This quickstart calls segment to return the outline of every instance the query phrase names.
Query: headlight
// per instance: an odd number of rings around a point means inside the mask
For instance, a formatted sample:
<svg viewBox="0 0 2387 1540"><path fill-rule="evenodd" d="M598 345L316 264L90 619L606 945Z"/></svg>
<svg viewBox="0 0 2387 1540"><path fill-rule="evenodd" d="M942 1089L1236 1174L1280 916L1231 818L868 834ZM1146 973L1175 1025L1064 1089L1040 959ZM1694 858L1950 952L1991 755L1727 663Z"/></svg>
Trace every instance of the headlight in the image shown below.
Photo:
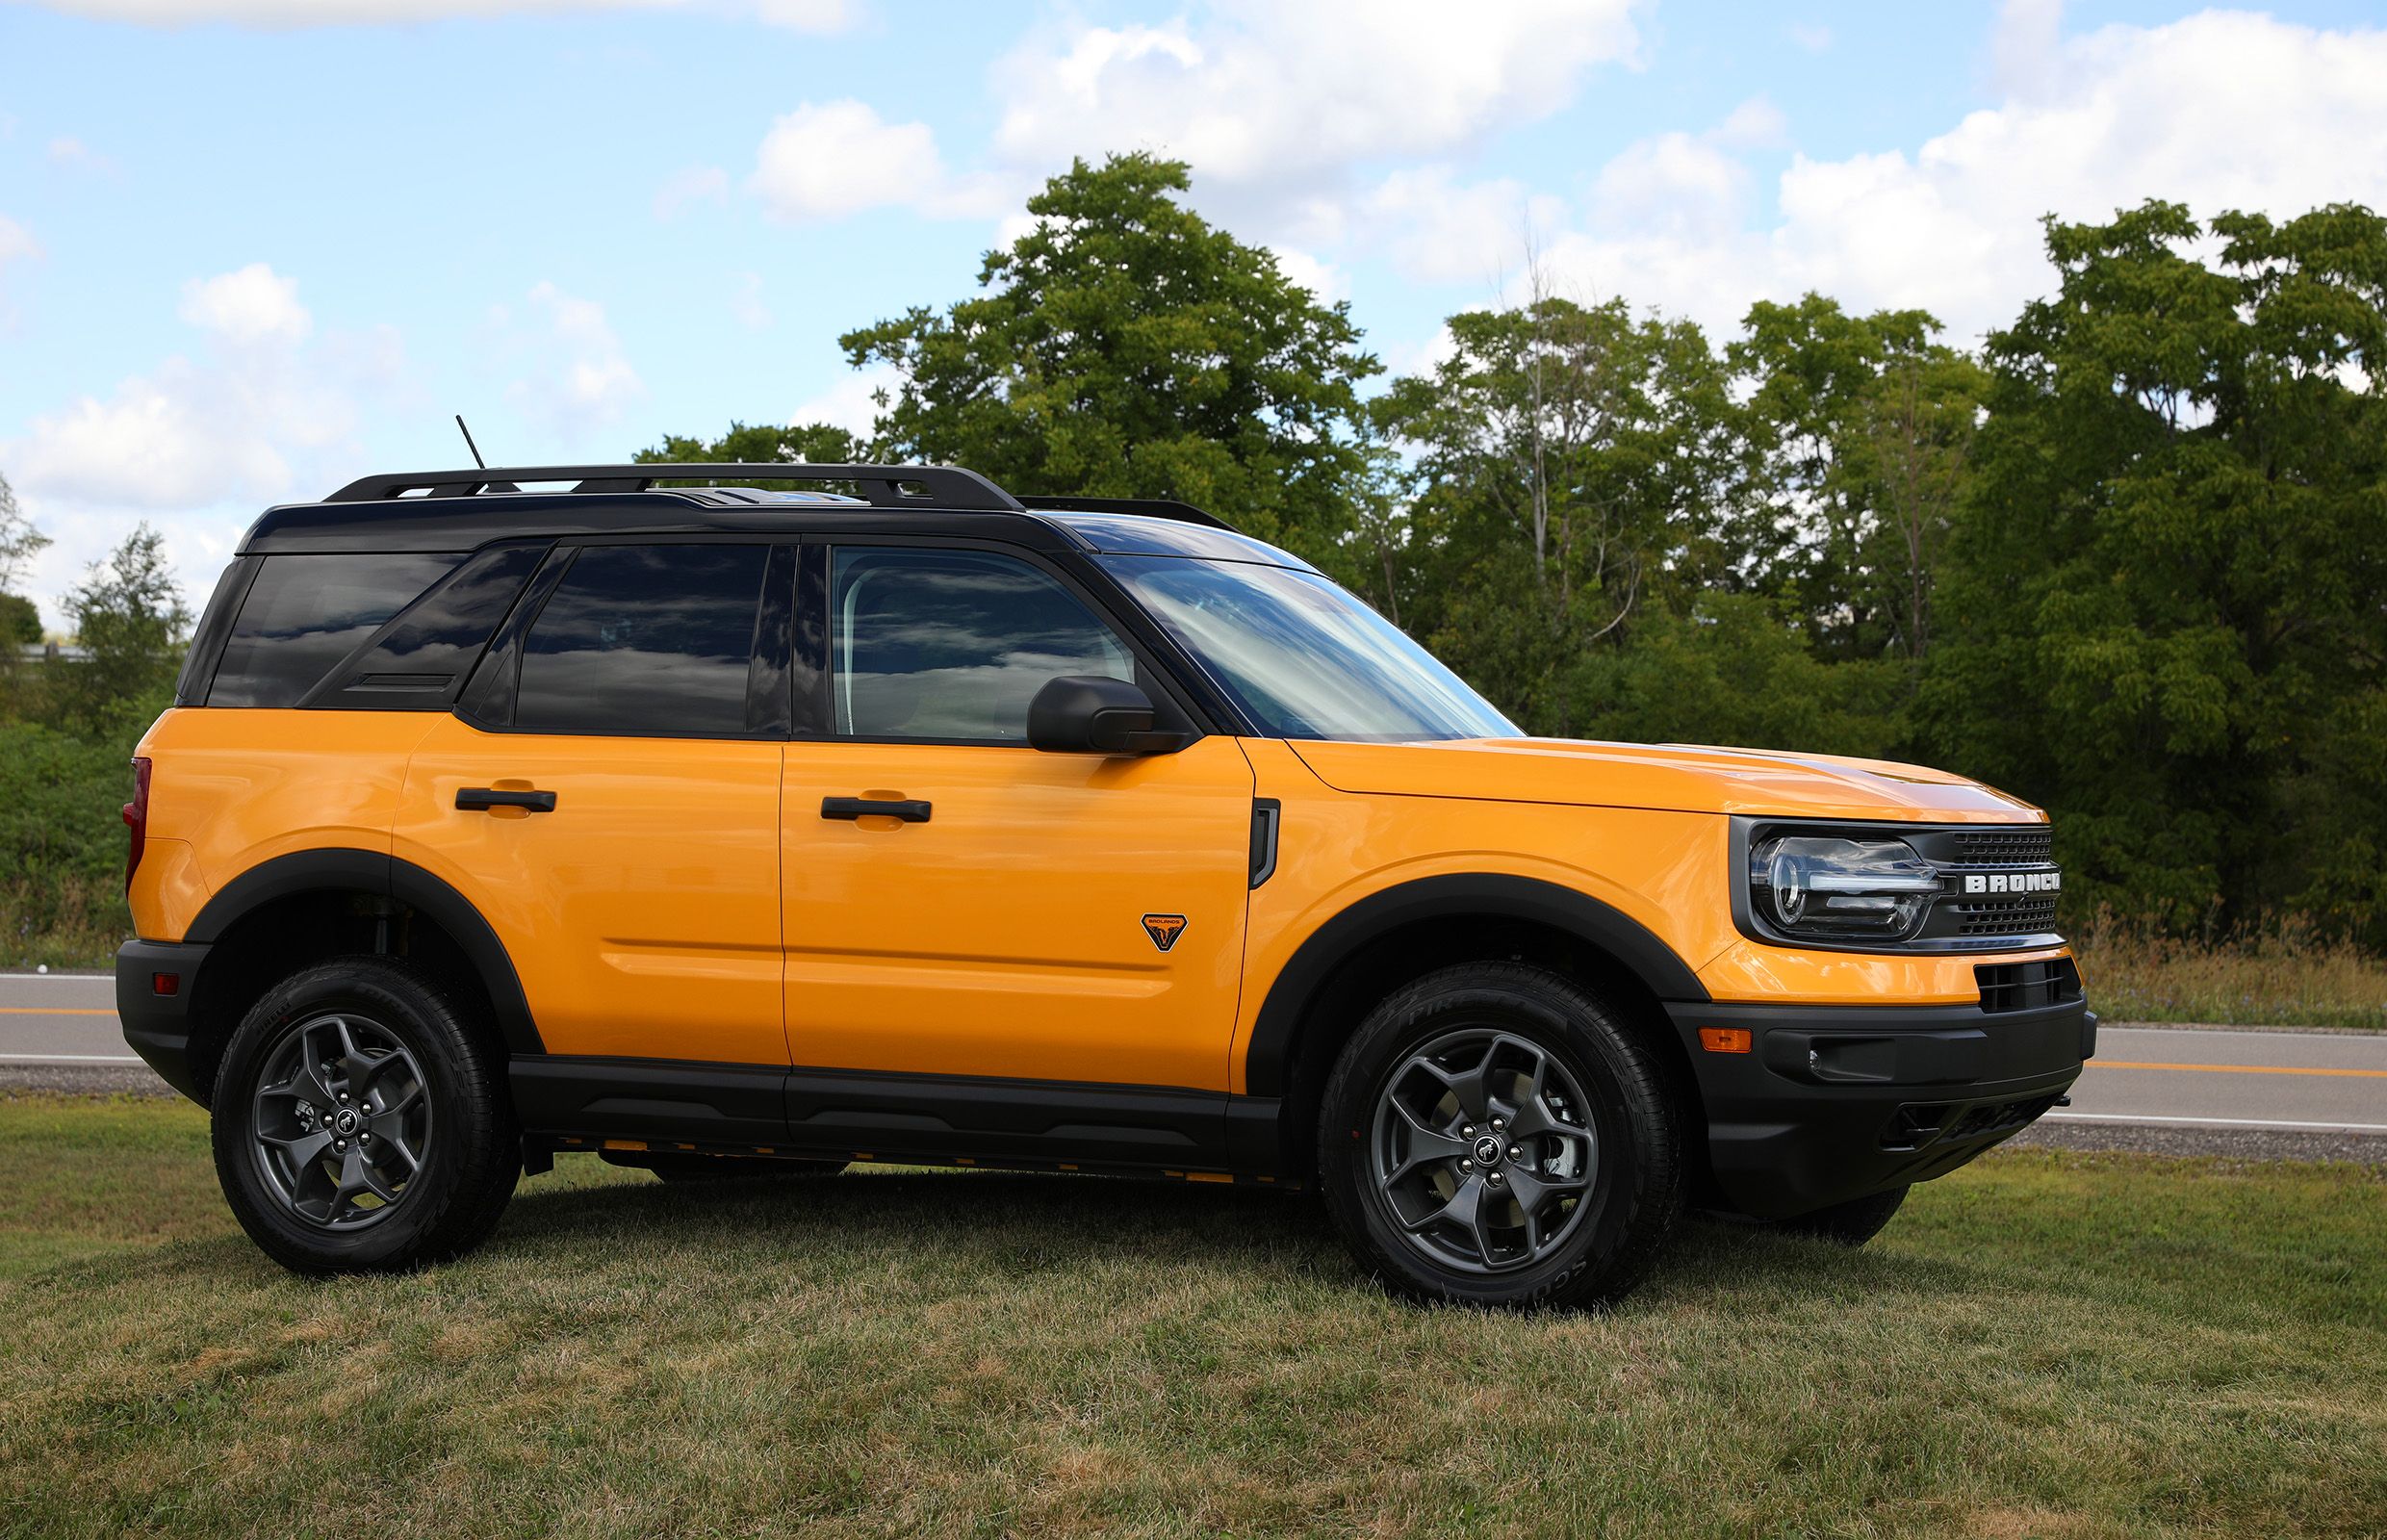
<svg viewBox="0 0 2387 1540"><path fill-rule="evenodd" d="M1752 847L1748 877L1754 911L1770 927L1792 938L1902 940L1916 933L1940 884L1937 871L1904 839L1784 834L1762 839Z"/></svg>

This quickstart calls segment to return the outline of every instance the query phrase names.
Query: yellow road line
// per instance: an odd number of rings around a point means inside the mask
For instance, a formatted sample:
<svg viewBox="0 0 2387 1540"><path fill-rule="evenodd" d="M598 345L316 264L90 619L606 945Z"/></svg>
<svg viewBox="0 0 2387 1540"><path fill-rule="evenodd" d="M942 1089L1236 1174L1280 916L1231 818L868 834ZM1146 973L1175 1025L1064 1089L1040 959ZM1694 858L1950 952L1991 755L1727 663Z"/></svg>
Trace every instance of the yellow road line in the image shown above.
<svg viewBox="0 0 2387 1540"><path fill-rule="evenodd" d="M117 1014L112 1009L74 1008L0 1007L0 1014L63 1015L102 1015L113 1016Z"/></svg>
<svg viewBox="0 0 2387 1540"><path fill-rule="evenodd" d="M2113 1061L2094 1059L2090 1061L2090 1066L2124 1069L2324 1076L2369 1078L2387 1078L2387 1070L2352 1068L2275 1066Z"/></svg>

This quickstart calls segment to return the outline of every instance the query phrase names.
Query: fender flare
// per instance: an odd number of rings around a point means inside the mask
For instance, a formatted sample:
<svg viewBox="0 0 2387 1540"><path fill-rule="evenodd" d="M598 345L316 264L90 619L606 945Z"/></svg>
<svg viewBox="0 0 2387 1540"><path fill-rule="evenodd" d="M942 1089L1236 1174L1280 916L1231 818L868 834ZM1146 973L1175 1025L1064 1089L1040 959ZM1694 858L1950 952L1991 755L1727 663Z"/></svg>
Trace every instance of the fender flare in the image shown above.
<svg viewBox="0 0 2387 1540"><path fill-rule="evenodd" d="M1376 892L1350 905L1312 932L1270 984L1245 1055L1245 1091L1252 1096L1283 1096L1291 1091L1292 1062L1303 1020L1338 967L1367 945L1405 926L1437 919L1506 919L1537 923L1567 934L1612 956L1661 1002L1707 1002L1710 997L1690 967L1654 933L1616 908L1572 888L1541 880L1498 874L1456 874L1417 879Z"/></svg>
<svg viewBox="0 0 2387 1540"><path fill-rule="evenodd" d="M488 921L464 895L431 872L386 853L344 847L304 851L274 858L248 868L210 898L186 932L185 941L212 945L255 909L278 899L317 889L352 889L389 896L429 917L454 939L476 973L493 1006L500 1034L510 1054L538 1054L546 1052L511 958Z"/></svg>

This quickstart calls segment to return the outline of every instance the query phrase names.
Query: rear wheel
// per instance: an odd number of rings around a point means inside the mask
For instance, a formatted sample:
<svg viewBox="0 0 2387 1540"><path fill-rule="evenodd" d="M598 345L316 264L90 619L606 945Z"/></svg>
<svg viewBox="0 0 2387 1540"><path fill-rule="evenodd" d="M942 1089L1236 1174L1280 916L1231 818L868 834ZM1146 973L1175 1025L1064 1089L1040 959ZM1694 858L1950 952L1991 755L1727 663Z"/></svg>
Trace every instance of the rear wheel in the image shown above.
<svg viewBox="0 0 2387 1540"><path fill-rule="evenodd" d="M520 1136L501 1084L502 1058L486 1045L462 1006L425 973L395 958L361 956L331 960L295 974L261 998L230 1038L214 1092L213 1147L220 1183L237 1219L264 1251L293 1270L312 1274L401 1270L455 1257L486 1239L509 1199L520 1171Z"/></svg>
<svg viewBox="0 0 2387 1540"><path fill-rule="evenodd" d="M1632 1288L1651 1267L1681 1207L1681 1136L1659 1066L1610 1007L1558 974L1511 962L1452 966L1413 983L1381 1003L1344 1048L1322 1097L1319 1154L1322 1193L1348 1245L1383 1281L1416 1297L1493 1306L1580 1305L1614 1299Z"/></svg>
<svg viewBox="0 0 2387 1540"><path fill-rule="evenodd" d="M1828 1240L1852 1247L1861 1246L1883 1230L1904 1202L1911 1188L1901 1186L1886 1192L1853 1199L1778 1222L1779 1229Z"/></svg>

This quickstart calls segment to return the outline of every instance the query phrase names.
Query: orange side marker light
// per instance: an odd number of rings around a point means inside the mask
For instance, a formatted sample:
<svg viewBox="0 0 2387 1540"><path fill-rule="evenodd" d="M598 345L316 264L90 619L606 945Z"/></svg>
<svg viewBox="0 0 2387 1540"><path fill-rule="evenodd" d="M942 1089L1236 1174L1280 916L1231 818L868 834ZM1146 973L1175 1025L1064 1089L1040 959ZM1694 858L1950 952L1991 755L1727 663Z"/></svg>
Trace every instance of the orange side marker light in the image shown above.
<svg viewBox="0 0 2387 1540"><path fill-rule="evenodd" d="M1747 1029L1716 1028L1701 1028L1698 1035L1704 1051L1714 1053L1747 1054L1753 1051L1753 1034Z"/></svg>

